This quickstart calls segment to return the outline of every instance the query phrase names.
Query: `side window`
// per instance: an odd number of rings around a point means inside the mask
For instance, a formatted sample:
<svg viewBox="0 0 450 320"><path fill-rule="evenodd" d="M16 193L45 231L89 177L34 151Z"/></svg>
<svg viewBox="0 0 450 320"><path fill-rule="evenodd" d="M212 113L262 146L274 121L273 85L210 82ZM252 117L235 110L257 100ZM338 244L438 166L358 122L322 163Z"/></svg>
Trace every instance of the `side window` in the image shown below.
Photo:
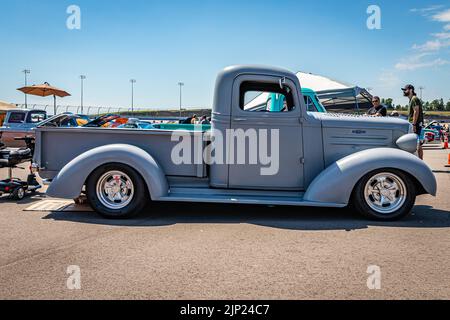
<svg viewBox="0 0 450 320"><path fill-rule="evenodd" d="M307 107L307 111L310 112L316 112L318 111L314 103L314 102L310 96L306 96L306 94L304 97L305 103Z"/></svg>
<svg viewBox="0 0 450 320"><path fill-rule="evenodd" d="M291 89L287 87L281 89L279 84L251 82L243 82L240 88L240 108L245 111L254 112L272 112L270 113L288 112L295 109L294 101Z"/></svg>

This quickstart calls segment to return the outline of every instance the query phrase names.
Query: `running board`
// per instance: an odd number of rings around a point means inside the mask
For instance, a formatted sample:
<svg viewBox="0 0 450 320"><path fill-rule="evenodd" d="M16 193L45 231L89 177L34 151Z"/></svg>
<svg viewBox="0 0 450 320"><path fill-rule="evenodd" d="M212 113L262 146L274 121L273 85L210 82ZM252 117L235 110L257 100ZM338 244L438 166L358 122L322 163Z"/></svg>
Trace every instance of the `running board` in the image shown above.
<svg viewBox="0 0 450 320"><path fill-rule="evenodd" d="M303 200L304 193L296 192L270 191L235 190L210 189L200 188L172 188L168 196L157 199L157 201L174 202L189 202L212 203L237 204L262 205L304 206L307 207L328 207L341 208L346 206L346 204L326 203L311 202Z"/></svg>

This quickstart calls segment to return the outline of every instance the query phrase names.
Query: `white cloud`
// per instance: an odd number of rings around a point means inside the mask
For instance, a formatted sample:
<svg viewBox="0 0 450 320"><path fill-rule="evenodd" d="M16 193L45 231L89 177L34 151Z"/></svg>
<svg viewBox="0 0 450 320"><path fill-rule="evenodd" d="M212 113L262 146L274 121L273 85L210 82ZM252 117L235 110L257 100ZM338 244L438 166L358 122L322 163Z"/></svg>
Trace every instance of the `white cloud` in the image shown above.
<svg viewBox="0 0 450 320"><path fill-rule="evenodd" d="M382 70L384 71L379 75L378 81L379 79L379 87L386 88L390 88L398 86L401 84L401 81L395 72L386 70Z"/></svg>
<svg viewBox="0 0 450 320"><path fill-rule="evenodd" d="M444 32L440 33L435 33L431 35L435 37L443 40L450 39L450 32Z"/></svg>
<svg viewBox="0 0 450 320"><path fill-rule="evenodd" d="M395 65L395 69L399 71L411 71L419 69L436 67L450 64L450 62L445 56L436 56L440 53L443 54L443 49L450 47L450 32L445 32L450 30L450 10L441 5L436 5L420 9L412 9L409 11L419 13L424 16L429 17L434 21L446 23L444 26L444 31L431 34L432 38L424 43L422 44L414 44L412 48L417 53L403 59ZM435 57L430 57L427 59L425 58L431 55L435 55Z"/></svg>
<svg viewBox="0 0 450 320"><path fill-rule="evenodd" d="M423 68L427 68L446 65L450 63L450 61L439 58L431 61L411 61L401 62L396 64L395 67L397 70L406 71L411 71Z"/></svg>
<svg viewBox="0 0 450 320"><path fill-rule="evenodd" d="M418 13L425 15L427 15L436 11L443 8L445 6L441 5L433 5L428 7L422 8L414 8L410 10L411 12Z"/></svg>
<svg viewBox="0 0 450 320"><path fill-rule="evenodd" d="M433 20L441 22L450 22L450 9L448 9L446 10L433 15L432 18Z"/></svg>
<svg viewBox="0 0 450 320"><path fill-rule="evenodd" d="M439 40L429 40L431 41L427 41L425 44L419 45L415 44L413 45L413 49L424 52L433 51L438 51L446 46L446 44Z"/></svg>

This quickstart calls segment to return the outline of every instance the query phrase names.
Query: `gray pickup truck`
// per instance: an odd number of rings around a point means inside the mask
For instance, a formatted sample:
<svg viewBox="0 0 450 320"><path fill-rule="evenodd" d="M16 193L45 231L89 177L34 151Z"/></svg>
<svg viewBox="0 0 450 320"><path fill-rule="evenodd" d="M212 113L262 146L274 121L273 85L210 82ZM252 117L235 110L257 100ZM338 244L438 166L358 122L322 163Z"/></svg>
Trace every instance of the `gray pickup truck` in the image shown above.
<svg viewBox="0 0 450 320"><path fill-rule="evenodd" d="M126 218L140 212L151 201L195 202L326 207L345 207L350 205L366 217L382 220L396 220L408 215L413 208L417 195L426 194L437 195L436 179L428 166L414 155L417 145L417 138L407 121L391 118L377 118L308 112L299 81L295 74L283 69L257 66L232 66L219 73L216 85L211 129L200 126L175 130L150 129L146 130L91 128L37 128L34 165L41 177L51 182L47 194L52 197L74 199L85 193L90 204L96 212L108 218ZM254 98L268 93L267 107L245 109Z"/></svg>

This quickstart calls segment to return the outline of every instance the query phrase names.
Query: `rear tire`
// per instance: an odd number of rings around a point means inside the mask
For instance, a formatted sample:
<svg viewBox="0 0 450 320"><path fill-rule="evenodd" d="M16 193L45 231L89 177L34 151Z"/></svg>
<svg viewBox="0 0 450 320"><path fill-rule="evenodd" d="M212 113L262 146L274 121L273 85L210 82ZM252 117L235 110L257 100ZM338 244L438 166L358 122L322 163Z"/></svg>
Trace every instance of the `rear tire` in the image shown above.
<svg viewBox="0 0 450 320"><path fill-rule="evenodd" d="M148 202L149 197L146 185L141 176L133 169L127 165L116 163L112 163L100 167L94 171L88 179L86 186L86 192L88 201L93 209L102 216L108 219L125 219L135 216L143 210Z"/></svg>
<svg viewBox="0 0 450 320"><path fill-rule="evenodd" d="M381 169L372 172L363 177L358 183L355 188L352 197L351 206L362 215L369 219L383 221L394 221L402 219L410 214L414 206L416 198L416 189L412 180L408 175L401 171L393 169Z"/></svg>

